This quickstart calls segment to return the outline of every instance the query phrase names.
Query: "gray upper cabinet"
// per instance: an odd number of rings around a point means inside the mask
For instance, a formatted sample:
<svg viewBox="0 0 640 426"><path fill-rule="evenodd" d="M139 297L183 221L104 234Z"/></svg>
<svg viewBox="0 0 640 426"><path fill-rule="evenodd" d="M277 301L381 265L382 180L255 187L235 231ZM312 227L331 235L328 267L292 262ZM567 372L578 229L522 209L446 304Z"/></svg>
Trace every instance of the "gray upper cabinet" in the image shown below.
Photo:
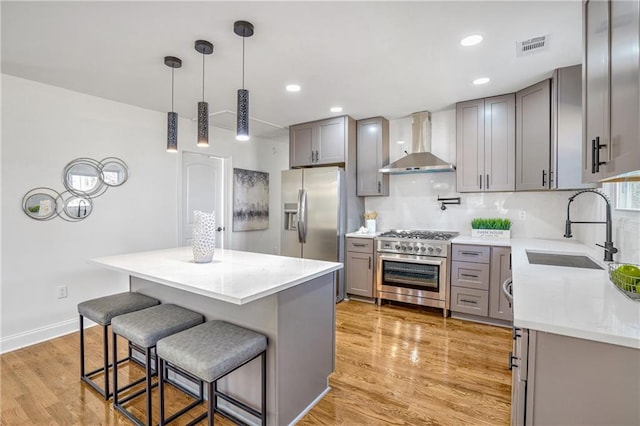
<svg viewBox="0 0 640 426"><path fill-rule="evenodd" d="M324 165L344 163L348 136L347 131L347 116L343 116L307 123L290 126L290 167L299 167Z"/></svg>
<svg viewBox="0 0 640 426"><path fill-rule="evenodd" d="M604 1L586 0L583 5L583 61L584 65L583 84L583 99L584 133L582 158L583 182L594 182L626 173L640 170L640 157L638 119L640 111L640 79L639 64L640 14L638 1Z"/></svg>
<svg viewBox="0 0 640 426"><path fill-rule="evenodd" d="M500 96L458 103L456 107L457 181L457 192L482 192L515 191L515 93Z"/></svg>
<svg viewBox="0 0 640 426"><path fill-rule="evenodd" d="M546 79L532 86L526 88L516 93L516 191L549 189L551 130L551 104L550 100L551 92L550 80Z"/></svg>
<svg viewBox="0 0 640 426"><path fill-rule="evenodd" d="M389 175L377 172L380 168L389 163L389 124L388 120L382 117L376 117L357 121L357 196L389 196Z"/></svg>

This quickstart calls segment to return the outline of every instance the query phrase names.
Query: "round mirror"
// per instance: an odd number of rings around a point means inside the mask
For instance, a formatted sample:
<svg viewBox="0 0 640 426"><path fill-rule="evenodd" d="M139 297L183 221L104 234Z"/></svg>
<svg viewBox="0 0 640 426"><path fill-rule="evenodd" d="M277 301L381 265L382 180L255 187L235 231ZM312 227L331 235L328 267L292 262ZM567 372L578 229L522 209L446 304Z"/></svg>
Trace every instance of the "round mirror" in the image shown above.
<svg viewBox="0 0 640 426"><path fill-rule="evenodd" d="M63 175L63 181L66 189L71 192L81 195L86 195L90 197L96 197L102 194L106 189L101 178L101 174L99 169L100 163L94 160L86 158L82 158L71 161L65 168Z"/></svg>
<svg viewBox="0 0 640 426"><path fill-rule="evenodd" d="M58 200L64 200L58 204L62 206L60 209L59 216L68 221L78 221L85 218L91 214L93 207L91 199L85 195L79 195L75 193L68 192L64 192Z"/></svg>
<svg viewBox="0 0 640 426"><path fill-rule="evenodd" d="M128 169L125 163L120 159L113 157L102 159L101 164L101 179L105 185L113 187L119 186L125 183L128 178Z"/></svg>
<svg viewBox="0 0 640 426"><path fill-rule="evenodd" d="M57 208L57 203L56 201L59 196L57 192L49 188L40 187L42 188L36 188L28 192L23 198L23 211L31 218L37 220L49 220L56 216Z"/></svg>

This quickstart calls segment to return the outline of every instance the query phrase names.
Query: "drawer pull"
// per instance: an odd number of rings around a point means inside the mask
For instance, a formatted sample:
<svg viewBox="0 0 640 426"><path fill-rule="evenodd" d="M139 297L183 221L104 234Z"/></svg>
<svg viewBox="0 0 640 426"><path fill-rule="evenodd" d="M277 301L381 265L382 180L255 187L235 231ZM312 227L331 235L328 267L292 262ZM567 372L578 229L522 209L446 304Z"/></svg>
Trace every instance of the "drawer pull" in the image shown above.
<svg viewBox="0 0 640 426"><path fill-rule="evenodd" d="M479 303L475 300L464 299L460 299L460 301L466 303L476 304Z"/></svg>
<svg viewBox="0 0 640 426"><path fill-rule="evenodd" d="M366 247L367 245L368 244L360 243L352 243L353 246L358 247Z"/></svg>
<svg viewBox="0 0 640 426"><path fill-rule="evenodd" d="M479 252L462 251L461 251L460 254L466 255L470 255L477 256L482 254Z"/></svg>
<svg viewBox="0 0 640 426"><path fill-rule="evenodd" d="M478 276L476 275L467 274L461 273L460 275L464 277L474 278L478 278Z"/></svg>

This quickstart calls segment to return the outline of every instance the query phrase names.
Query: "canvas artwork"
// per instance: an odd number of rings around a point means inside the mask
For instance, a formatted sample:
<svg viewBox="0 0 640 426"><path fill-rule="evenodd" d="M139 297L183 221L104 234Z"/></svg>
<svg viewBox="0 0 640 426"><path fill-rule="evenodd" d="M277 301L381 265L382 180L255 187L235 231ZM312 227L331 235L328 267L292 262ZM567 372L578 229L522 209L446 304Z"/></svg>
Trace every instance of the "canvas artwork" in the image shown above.
<svg viewBox="0 0 640 426"><path fill-rule="evenodd" d="M256 171L234 168L233 173L233 231L242 231L261 230L268 229L269 223L269 174L265 172Z"/></svg>

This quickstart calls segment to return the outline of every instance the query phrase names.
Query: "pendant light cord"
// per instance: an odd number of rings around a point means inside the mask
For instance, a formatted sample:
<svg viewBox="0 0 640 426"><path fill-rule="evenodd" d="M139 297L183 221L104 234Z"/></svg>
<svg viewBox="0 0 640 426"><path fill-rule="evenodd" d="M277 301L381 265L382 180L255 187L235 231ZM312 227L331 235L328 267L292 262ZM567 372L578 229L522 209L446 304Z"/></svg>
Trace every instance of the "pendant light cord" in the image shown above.
<svg viewBox="0 0 640 426"><path fill-rule="evenodd" d="M171 100L171 111L174 112L174 76L175 68L172 67L172 81Z"/></svg>
<svg viewBox="0 0 640 426"><path fill-rule="evenodd" d="M244 89L245 71L245 36L243 36L242 39L242 89Z"/></svg>
<svg viewBox="0 0 640 426"><path fill-rule="evenodd" d="M203 60L202 65L203 70L202 75L202 101L204 102L205 83L205 56L203 52L202 57Z"/></svg>

